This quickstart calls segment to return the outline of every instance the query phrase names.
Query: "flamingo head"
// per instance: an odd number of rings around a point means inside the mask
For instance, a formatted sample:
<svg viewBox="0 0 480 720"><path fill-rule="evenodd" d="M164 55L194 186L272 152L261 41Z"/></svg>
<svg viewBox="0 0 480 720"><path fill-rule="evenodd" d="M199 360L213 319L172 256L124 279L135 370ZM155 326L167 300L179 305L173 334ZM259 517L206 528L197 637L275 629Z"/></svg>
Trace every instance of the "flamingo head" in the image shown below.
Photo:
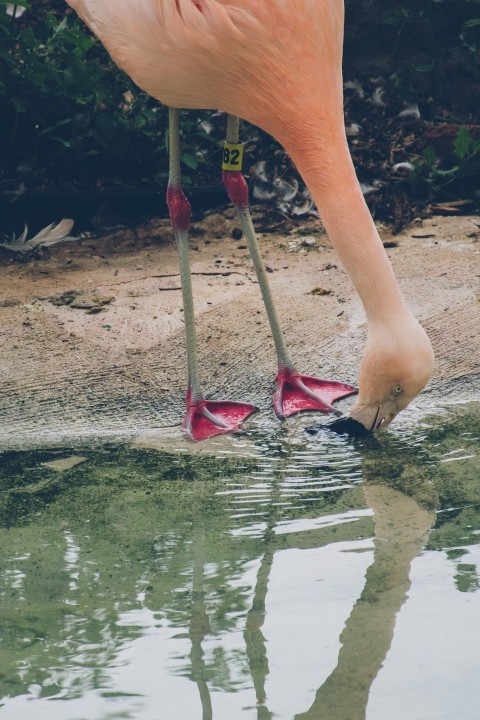
<svg viewBox="0 0 480 720"><path fill-rule="evenodd" d="M370 327L366 346L359 370L359 391L356 402L347 419L338 421L337 431L360 434L386 428L393 420L423 389L431 377L434 367L434 354L429 340L424 330L412 316L388 325L374 325Z"/></svg>

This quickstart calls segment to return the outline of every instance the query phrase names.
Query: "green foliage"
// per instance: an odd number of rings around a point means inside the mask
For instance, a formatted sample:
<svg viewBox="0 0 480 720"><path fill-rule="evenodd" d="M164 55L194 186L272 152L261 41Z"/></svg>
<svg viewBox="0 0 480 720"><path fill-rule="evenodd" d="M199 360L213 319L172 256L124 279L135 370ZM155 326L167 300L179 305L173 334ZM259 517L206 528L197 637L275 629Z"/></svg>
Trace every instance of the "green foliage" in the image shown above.
<svg viewBox="0 0 480 720"><path fill-rule="evenodd" d="M432 146L427 146L415 166L415 172L408 178L408 182L418 189L425 190L430 197L444 197L462 194L466 184L470 184L480 177L480 137L475 139L468 128L460 127L452 144L452 155L447 161L439 159L435 150ZM463 194L468 195L468 191Z"/></svg>
<svg viewBox="0 0 480 720"><path fill-rule="evenodd" d="M410 103L418 103L421 119L432 125L450 125L453 133L434 146L427 146L421 156L416 155L423 136L429 134L429 126L412 126L411 133L419 136L411 155L403 158L414 164L415 171L397 183L406 194L438 199L475 198L480 174L479 132L474 125L480 122L478 98L480 83L478 68L480 57L480 0L405 0L401 3L396 0L346 0L347 13L355 23L351 57L348 46L348 24L345 68L348 73L355 73L355 63L368 61L371 76L381 74L384 80L389 79L390 103L395 102L393 89L398 99Z"/></svg>
<svg viewBox="0 0 480 720"><path fill-rule="evenodd" d="M5 13L6 0L0 0L0 181L26 176L30 187L65 184L86 185L164 183L167 171L167 110L139 90L116 66L83 24L56 0L47 4L58 11L40 13L32 0L20 0L16 3L29 9L22 18L13 18ZM480 88L478 77L480 0L403 0L347 0L347 23L345 73L347 79L359 76L372 77L381 75L395 87L396 98L391 101L393 115L403 100L420 102L422 118L435 122L440 115L450 117L457 124L474 124L479 105L473 99ZM451 189L477 174L479 161L478 140L467 128L460 128L447 163L429 148L417 162L416 172L410 177L411 187L422 187L434 194L440 189ZM184 181L200 183L218 178L223 128L213 114L188 112L182 122ZM213 116L214 133L205 132L203 120ZM263 146L270 141L260 133ZM262 147L262 155L268 155L268 148Z"/></svg>
<svg viewBox="0 0 480 720"><path fill-rule="evenodd" d="M166 148L166 109L143 93L112 63L104 49L72 13L59 20L50 12L43 20L32 23L24 22L6 15L3 6L7 0L0 0L0 171L8 177L21 163L28 172L64 182L70 179L92 183L105 176L138 184L168 168ZM201 129L200 118L190 115L183 129L190 140L184 148L184 163L193 170L205 163L204 152L198 151L198 146L209 146L210 137Z"/></svg>
<svg viewBox="0 0 480 720"><path fill-rule="evenodd" d="M480 36L477 28L480 23L480 4L477 0L404 0L400 3L396 0L347 0L347 34L346 65L358 63L360 52L363 60L371 58L375 67L379 65L389 73L400 95L410 102L431 98L429 105L424 108L423 117L429 109L431 119L435 118L438 106L451 105L469 106L475 112L474 92L468 95L468 88L472 83L478 85L478 65L480 49ZM348 44L349 31L348 22L349 14L357 42L351 44L354 52L350 60Z"/></svg>

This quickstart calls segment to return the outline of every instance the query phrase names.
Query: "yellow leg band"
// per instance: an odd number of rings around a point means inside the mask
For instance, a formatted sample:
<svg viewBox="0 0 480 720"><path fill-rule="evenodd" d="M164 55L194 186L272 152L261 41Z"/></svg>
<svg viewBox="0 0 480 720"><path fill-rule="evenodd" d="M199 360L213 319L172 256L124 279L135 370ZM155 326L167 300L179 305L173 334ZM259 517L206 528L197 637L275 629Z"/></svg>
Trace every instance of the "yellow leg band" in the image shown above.
<svg viewBox="0 0 480 720"><path fill-rule="evenodd" d="M224 146L222 168L223 170L236 171L241 171L243 162L244 147L243 143L233 144L225 141Z"/></svg>

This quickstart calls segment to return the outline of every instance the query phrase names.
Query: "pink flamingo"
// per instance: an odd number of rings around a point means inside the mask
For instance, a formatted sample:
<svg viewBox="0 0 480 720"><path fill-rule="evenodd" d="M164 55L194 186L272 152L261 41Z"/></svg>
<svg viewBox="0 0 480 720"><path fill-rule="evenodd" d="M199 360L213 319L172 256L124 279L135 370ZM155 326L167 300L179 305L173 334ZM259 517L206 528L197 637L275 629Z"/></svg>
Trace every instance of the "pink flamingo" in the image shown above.
<svg viewBox="0 0 480 720"><path fill-rule="evenodd" d="M229 114L223 180L241 221L264 300L278 357L274 410L280 418L308 408L334 413L333 401L356 391L352 385L301 375L293 365L282 334L248 208L248 190L240 168L239 116L272 134L288 152L312 194L328 234L363 303L368 321L368 337L359 372L359 393L348 422L370 431L386 426L421 391L431 376L435 359L427 335L408 309L358 184L345 137L342 88L343 0L114 0L67 0L104 44L114 60L145 91L170 107L170 172L167 199L179 252L184 307L189 381L184 427L194 440L234 430L256 408L248 403L205 400L199 380L188 248L189 206L181 188L178 108L219 109Z"/></svg>

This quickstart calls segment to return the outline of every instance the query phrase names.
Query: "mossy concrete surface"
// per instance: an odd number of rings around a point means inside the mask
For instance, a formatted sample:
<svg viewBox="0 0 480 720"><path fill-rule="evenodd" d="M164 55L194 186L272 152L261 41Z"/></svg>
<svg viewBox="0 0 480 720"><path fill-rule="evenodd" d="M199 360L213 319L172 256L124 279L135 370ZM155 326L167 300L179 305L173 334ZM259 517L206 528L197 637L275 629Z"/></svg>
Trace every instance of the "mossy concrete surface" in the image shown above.
<svg viewBox="0 0 480 720"><path fill-rule="evenodd" d="M157 221L136 230L122 230L108 236L55 246L49 254L24 262L4 260L0 268L0 321L3 329L0 344L0 448L43 447L81 442L86 439L115 440L135 437L154 431L167 434L182 422L186 381L183 315L175 245L167 221ZM386 227L379 228L409 304L430 335L437 356L437 369L428 390L417 402L418 407L479 398L480 328L480 231L477 217L440 217L417 221L394 238ZM274 348L251 263L232 211L210 215L192 228L191 254L201 374L206 394L212 398L229 398L253 402L262 411L249 422L276 423L271 405L272 381L276 371ZM260 241L280 317L296 364L302 371L355 384L366 331L363 308L317 219L290 225L283 234L261 234ZM58 302L58 298L88 298L92 301L85 308L79 302ZM253 212L257 225L263 215L261 207Z"/></svg>

